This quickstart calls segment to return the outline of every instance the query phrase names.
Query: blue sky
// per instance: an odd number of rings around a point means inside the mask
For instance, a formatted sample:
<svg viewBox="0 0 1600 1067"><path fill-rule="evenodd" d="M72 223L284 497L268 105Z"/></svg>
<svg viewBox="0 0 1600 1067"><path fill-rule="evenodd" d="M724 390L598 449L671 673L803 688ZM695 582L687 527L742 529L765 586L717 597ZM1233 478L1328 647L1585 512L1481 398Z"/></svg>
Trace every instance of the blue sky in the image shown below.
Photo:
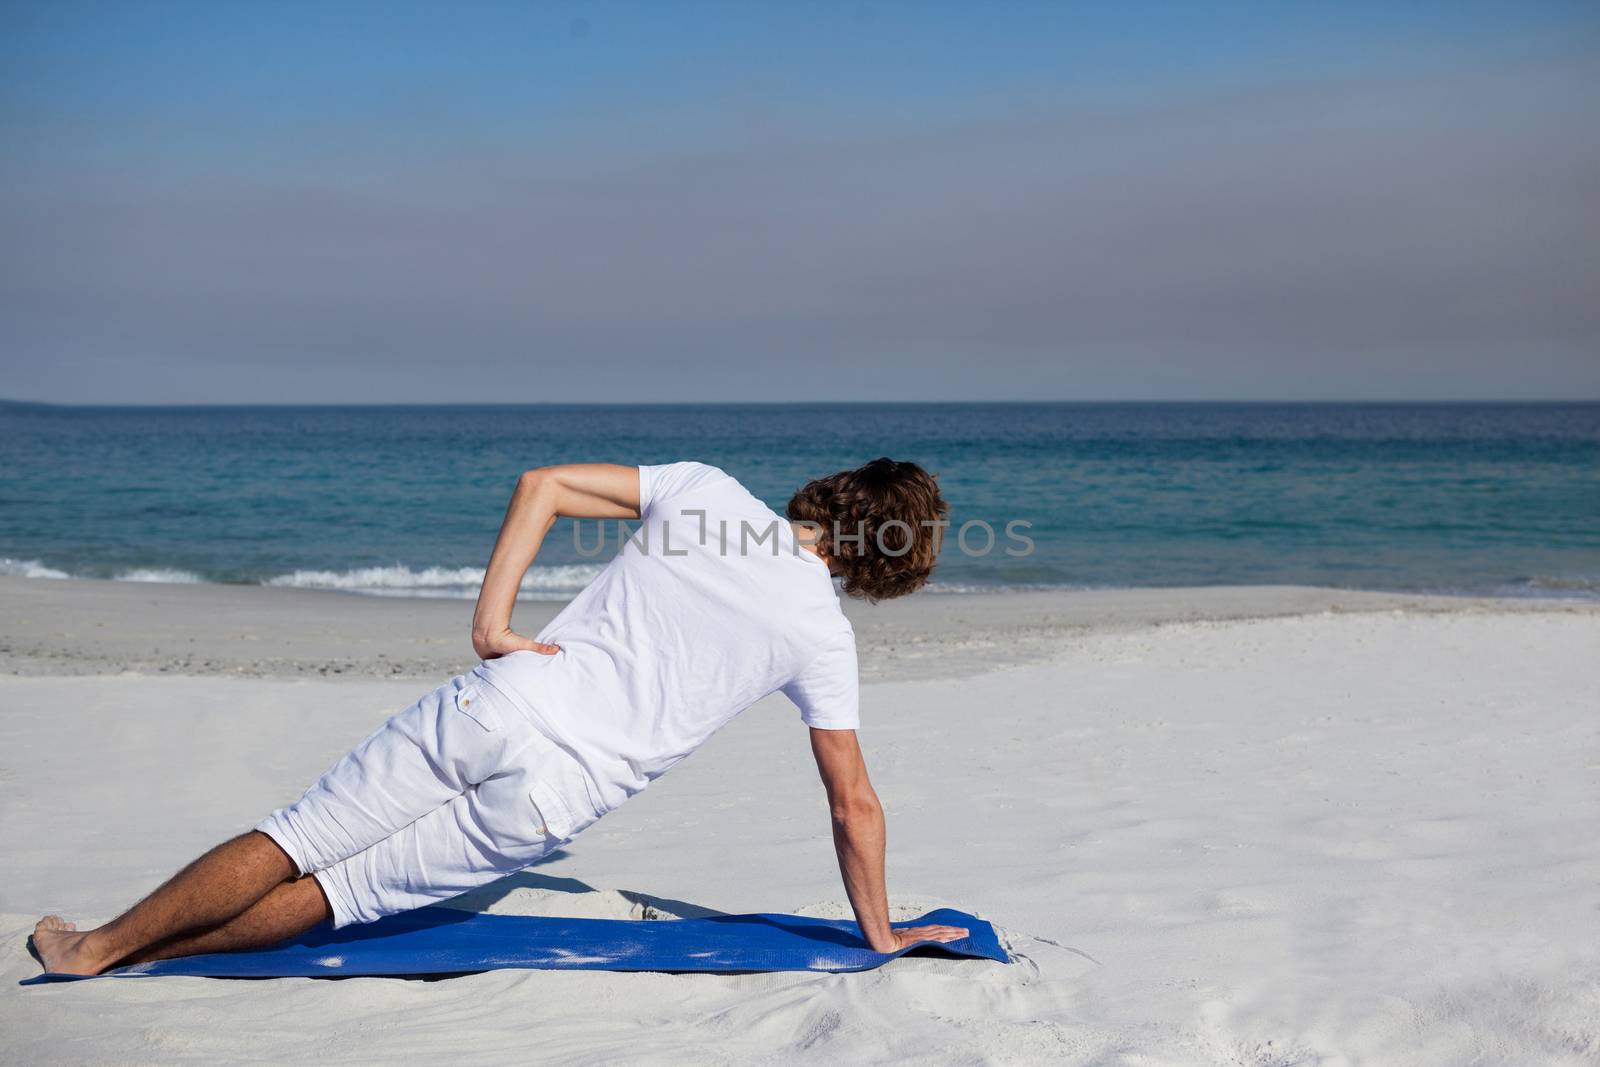
<svg viewBox="0 0 1600 1067"><path fill-rule="evenodd" d="M6 3L0 10L0 359L11 396L65 401L1008 399L1600 397L1596 262L1600 7L1590 3L1193 4L207 4Z"/></svg>

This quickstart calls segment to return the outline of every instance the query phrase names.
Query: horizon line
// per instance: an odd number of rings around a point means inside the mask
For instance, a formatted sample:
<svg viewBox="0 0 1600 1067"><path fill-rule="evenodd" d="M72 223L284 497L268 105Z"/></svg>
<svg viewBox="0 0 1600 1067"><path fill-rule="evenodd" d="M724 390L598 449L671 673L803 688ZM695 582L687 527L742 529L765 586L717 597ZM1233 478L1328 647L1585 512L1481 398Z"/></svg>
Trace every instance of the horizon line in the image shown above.
<svg viewBox="0 0 1600 1067"><path fill-rule="evenodd" d="M1266 399L1199 398L1195 399L1043 399L941 400L801 400L768 401L742 400L696 401L282 401L258 402L218 401L178 402L73 402L29 400L0 397L0 408L34 408L132 410L367 408L653 408L758 407L781 408L818 407L922 407L951 406L966 407L1191 405L1200 406L1467 406L1498 405L1579 406L1600 404L1600 396L1583 398L1520 398Z"/></svg>

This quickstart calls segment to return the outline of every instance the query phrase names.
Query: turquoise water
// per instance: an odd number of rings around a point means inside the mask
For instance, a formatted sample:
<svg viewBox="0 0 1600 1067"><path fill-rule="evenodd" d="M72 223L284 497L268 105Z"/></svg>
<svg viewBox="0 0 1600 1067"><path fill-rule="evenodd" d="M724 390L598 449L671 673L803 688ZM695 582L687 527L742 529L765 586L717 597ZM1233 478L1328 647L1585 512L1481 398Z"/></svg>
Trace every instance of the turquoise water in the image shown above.
<svg viewBox="0 0 1600 1067"><path fill-rule="evenodd" d="M0 573L298 585L377 593L473 596L516 475L529 466L568 461L661 462L689 457L720 465L778 508L805 478L889 453L938 471L957 523L986 521L999 536L986 556L947 546L937 577L943 589L1279 583L1533 595L1600 596L1600 404L1524 405L941 404L897 405L135 408L0 406ZM554 530L529 589L536 595L560 596L580 586L598 565L578 553L568 523ZM1031 555L1007 556L1006 522L1030 522ZM966 541L975 551L987 541L975 526Z"/></svg>

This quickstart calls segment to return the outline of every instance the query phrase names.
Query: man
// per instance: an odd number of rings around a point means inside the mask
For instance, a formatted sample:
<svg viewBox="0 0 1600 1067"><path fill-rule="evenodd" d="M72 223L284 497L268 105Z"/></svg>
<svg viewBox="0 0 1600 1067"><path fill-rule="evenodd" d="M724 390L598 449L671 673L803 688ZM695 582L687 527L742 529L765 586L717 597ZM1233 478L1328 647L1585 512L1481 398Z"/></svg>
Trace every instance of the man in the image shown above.
<svg viewBox="0 0 1600 1067"><path fill-rule="evenodd" d="M947 509L933 477L914 464L881 459L803 486L781 519L722 470L695 462L657 466L573 465L532 470L520 477L487 569L473 619L472 644L483 662L395 716L332 767L300 800L200 857L119 918L89 932L49 915L34 928L33 947L48 971L78 975L171 956L252 949L290 938L327 919L342 927L446 899L530 865L639 791L746 707L780 690L799 706L827 794L843 882L866 943L884 953L919 940L951 941L967 935L955 927L890 928L884 883L884 823L858 746L857 667L853 632L834 593L834 576L847 594L873 600L908 594L931 575ZM641 527L596 579L532 641L510 629L516 591L555 519L642 519Z"/></svg>

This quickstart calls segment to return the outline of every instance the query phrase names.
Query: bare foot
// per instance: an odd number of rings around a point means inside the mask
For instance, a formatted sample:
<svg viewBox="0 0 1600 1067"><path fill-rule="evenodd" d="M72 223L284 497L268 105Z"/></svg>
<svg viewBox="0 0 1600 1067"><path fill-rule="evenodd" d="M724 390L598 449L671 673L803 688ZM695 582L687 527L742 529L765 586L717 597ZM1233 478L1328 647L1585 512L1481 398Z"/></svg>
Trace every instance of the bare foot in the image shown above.
<svg viewBox="0 0 1600 1067"><path fill-rule="evenodd" d="M43 918L36 924L31 941L35 953L48 973L87 975L97 974L108 965L94 951L89 941L94 931L79 932L74 925L58 916L50 915Z"/></svg>

